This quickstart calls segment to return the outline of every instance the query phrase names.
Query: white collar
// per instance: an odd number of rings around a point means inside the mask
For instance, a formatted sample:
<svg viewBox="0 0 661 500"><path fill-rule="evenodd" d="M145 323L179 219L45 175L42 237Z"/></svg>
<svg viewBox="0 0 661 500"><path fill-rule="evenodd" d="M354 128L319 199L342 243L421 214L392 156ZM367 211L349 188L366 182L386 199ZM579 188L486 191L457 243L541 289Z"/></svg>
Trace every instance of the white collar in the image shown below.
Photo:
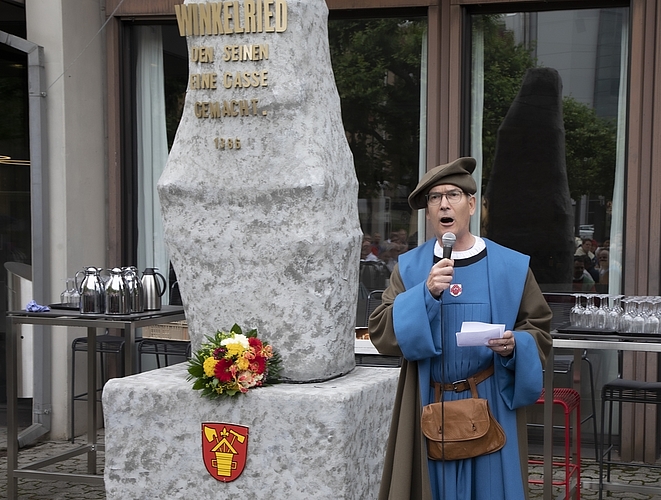
<svg viewBox="0 0 661 500"><path fill-rule="evenodd" d="M476 255L483 251L486 247L484 240L478 236L474 236L475 241L473 246L469 249L462 251L457 251L453 250L452 253L451 258L455 260L467 259ZM443 253L443 249L441 245L437 240L435 244L434 251L435 256L442 258Z"/></svg>

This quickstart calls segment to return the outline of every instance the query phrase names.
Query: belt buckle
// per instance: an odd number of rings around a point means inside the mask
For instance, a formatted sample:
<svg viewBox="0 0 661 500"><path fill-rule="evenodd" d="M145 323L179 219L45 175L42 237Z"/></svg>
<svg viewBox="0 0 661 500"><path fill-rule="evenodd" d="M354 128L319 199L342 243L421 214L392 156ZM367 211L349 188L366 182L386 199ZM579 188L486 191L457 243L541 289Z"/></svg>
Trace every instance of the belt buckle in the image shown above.
<svg viewBox="0 0 661 500"><path fill-rule="evenodd" d="M459 389L460 384L466 384L468 383L467 379L462 379L452 382L451 384L453 387L452 391L457 392L462 392L467 389L463 388Z"/></svg>

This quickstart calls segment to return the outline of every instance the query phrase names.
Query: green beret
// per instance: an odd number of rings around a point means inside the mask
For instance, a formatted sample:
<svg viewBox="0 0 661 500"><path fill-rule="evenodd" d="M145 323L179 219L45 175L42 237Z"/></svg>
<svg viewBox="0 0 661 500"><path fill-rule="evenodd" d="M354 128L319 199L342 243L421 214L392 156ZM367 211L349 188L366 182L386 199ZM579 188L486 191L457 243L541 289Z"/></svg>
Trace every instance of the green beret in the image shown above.
<svg viewBox="0 0 661 500"><path fill-rule="evenodd" d="M427 205L425 195L435 186L442 184L451 184L460 188L465 192L469 194L474 194L477 190L475 181L471 175L475 169L476 165L476 160L471 157L462 157L450 163L438 166L427 172L420 181L417 186L408 198L408 202L412 209L416 210L426 208Z"/></svg>

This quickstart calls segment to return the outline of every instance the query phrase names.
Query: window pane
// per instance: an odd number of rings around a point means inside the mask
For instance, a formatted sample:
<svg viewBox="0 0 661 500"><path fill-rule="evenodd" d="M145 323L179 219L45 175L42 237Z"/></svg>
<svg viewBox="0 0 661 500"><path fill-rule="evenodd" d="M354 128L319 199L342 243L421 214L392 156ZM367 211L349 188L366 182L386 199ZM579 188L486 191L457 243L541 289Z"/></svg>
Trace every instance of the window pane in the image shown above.
<svg viewBox="0 0 661 500"><path fill-rule="evenodd" d="M621 284L621 257L624 165L623 156L626 69L628 8L609 8L565 11L533 12L472 16L472 153L480 162L482 208L478 218L481 234L531 256L531 268L544 291L580 291L619 293ZM575 254L589 256L575 266ZM595 255L610 247L601 260ZM592 240L582 245L581 238Z"/></svg>
<svg viewBox="0 0 661 500"><path fill-rule="evenodd" d="M399 254L418 245L418 214L408 207L407 197L417 184L422 159L420 153L424 148L424 127L421 134L421 97L425 92L423 47L426 43L426 19L387 18L364 20L330 20L329 34L332 63L341 102L344 127L353 156L359 185L359 213L363 233L370 237L361 256L361 292L365 299L368 291L384 288ZM365 320L358 317L358 326Z"/></svg>

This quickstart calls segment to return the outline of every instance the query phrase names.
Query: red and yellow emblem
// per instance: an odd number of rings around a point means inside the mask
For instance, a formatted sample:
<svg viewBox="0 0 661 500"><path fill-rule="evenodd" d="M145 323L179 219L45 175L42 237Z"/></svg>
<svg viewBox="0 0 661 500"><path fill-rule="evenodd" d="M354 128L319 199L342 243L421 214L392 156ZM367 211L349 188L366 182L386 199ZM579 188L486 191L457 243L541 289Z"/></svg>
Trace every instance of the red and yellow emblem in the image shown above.
<svg viewBox="0 0 661 500"><path fill-rule="evenodd" d="M234 424L218 423L202 423L202 447L204 464L209 473L219 481L230 482L238 478L243 471L246 463L248 439L248 427Z"/></svg>

